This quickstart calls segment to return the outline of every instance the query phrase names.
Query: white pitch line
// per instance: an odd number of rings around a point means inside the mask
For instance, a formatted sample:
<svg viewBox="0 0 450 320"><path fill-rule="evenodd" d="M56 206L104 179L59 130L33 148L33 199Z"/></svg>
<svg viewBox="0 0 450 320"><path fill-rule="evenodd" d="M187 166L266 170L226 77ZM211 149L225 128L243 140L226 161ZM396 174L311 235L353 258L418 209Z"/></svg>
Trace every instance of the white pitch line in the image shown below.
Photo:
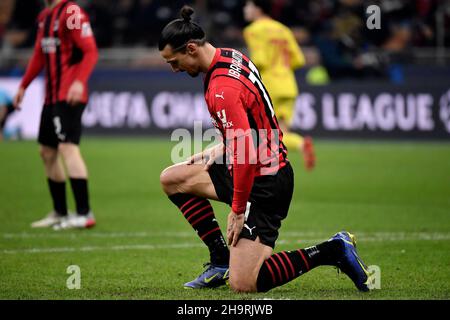
<svg viewBox="0 0 450 320"><path fill-rule="evenodd" d="M450 240L450 233L430 232L376 232L372 233L358 232L352 232L356 237L357 241L367 241L371 242L384 241L400 241L423 240ZM299 234L295 232L287 232L280 235L280 238L299 238L298 242L304 240L316 240L321 241L325 239L321 237L325 234L318 234L312 239L307 236Z"/></svg>
<svg viewBox="0 0 450 320"><path fill-rule="evenodd" d="M63 231L56 231L52 233L31 233L27 232L11 233L5 233L1 236L6 239L24 238L77 238L81 237L104 238L139 238L162 237L190 237L195 233L191 232L94 232L82 230L76 233L66 233Z"/></svg>
<svg viewBox="0 0 450 320"><path fill-rule="evenodd" d="M78 233L66 233L62 232L44 233L31 233L27 232L9 233L3 233L2 236L5 239L47 238L61 238L68 239L91 238L190 238L195 237L195 232L176 232L172 231L164 232L101 232L81 231ZM450 233L440 232L351 232L356 235L357 239L363 241L391 241L414 240L450 240ZM300 240L327 240L331 235L331 233L317 232L294 232L288 231L286 232L280 231L280 238L296 238Z"/></svg>
<svg viewBox="0 0 450 320"><path fill-rule="evenodd" d="M66 247L44 248L13 249L12 250L6 249L1 251L1 253L5 254L42 253L56 253L79 252L104 251L113 251L136 250L145 250L168 249L188 248L203 247L203 244L188 243L181 244L175 244L157 245L149 244L131 245L103 246L95 246L73 247Z"/></svg>
<svg viewBox="0 0 450 320"><path fill-rule="evenodd" d="M170 249L173 248L198 248L205 246L200 243L183 243L175 244L148 244L126 245L102 246L67 247L45 247L27 248L3 249L0 253L7 254L40 253L56 253L79 252L104 251L144 250ZM423 232L409 233L402 232L398 233L386 232L381 232L377 233L360 233L359 240L365 242L395 241L428 240L440 241L445 240L450 240L450 233L427 233ZM283 244L294 244L317 243L325 240L328 238L305 238L305 235L312 236L320 233L304 233L286 232L286 235L281 237L277 242L278 245ZM304 238L302 239L285 239L287 237ZM190 237L195 237L195 233L190 233ZM46 234L38 234L42 236Z"/></svg>

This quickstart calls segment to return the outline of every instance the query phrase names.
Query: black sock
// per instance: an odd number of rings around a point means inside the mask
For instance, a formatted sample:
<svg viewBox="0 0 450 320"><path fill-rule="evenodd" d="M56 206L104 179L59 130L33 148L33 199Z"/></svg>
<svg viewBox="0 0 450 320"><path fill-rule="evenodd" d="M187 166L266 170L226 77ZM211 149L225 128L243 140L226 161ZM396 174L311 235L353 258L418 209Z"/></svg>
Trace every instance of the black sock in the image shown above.
<svg viewBox="0 0 450 320"><path fill-rule="evenodd" d="M79 178L70 178L70 181L75 200L77 213L80 215L86 215L90 212L89 199L87 181L87 179Z"/></svg>
<svg viewBox="0 0 450 320"><path fill-rule="evenodd" d="M342 245L340 241L327 241L315 246L293 251L283 251L273 255L263 263L259 272L257 280L257 290L260 292L265 292L273 288L284 284L291 281L301 275L318 266L325 265L335 265L341 251Z"/></svg>
<svg viewBox="0 0 450 320"><path fill-rule="evenodd" d="M334 240L335 241L326 241L317 245L313 246L303 249L301 249L304 254L307 261L311 269L317 266L326 265L330 265L335 266L338 258L343 248L342 242Z"/></svg>
<svg viewBox="0 0 450 320"><path fill-rule="evenodd" d="M48 179L48 184L52 199L53 203L54 210L60 215L67 215L66 191L65 182L57 182L49 178Z"/></svg>
<svg viewBox="0 0 450 320"><path fill-rule="evenodd" d="M208 200L194 195L177 193L168 197L181 211L186 219L197 232L198 235L201 239L209 248L211 263L217 265L229 265L229 250L226 243L214 214L213 210Z"/></svg>

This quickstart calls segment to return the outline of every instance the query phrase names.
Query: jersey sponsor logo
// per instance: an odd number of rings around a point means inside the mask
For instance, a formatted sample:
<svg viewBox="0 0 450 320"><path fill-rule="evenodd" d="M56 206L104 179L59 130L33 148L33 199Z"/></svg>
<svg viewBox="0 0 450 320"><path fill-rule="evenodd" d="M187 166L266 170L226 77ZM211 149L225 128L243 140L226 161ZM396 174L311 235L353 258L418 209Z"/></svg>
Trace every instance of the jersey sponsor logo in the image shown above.
<svg viewBox="0 0 450 320"><path fill-rule="evenodd" d="M233 127L233 125L232 121L227 121L227 119L225 109L223 109L217 112L217 117L221 120L223 127L223 128L227 129Z"/></svg>
<svg viewBox="0 0 450 320"><path fill-rule="evenodd" d="M215 96L216 98L220 98L224 100L225 100L224 97L224 93L223 90L221 94L217 94L216 92Z"/></svg>
<svg viewBox="0 0 450 320"><path fill-rule="evenodd" d="M55 53L58 46L60 46L61 42L59 38L53 37L45 37L41 39L41 44L42 52L46 54L53 53Z"/></svg>
<svg viewBox="0 0 450 320"><path fill-rule="evenodd" d="M212 123L214 127L218 128L218 125L216 120L212 117L210 117Z"/></svg>

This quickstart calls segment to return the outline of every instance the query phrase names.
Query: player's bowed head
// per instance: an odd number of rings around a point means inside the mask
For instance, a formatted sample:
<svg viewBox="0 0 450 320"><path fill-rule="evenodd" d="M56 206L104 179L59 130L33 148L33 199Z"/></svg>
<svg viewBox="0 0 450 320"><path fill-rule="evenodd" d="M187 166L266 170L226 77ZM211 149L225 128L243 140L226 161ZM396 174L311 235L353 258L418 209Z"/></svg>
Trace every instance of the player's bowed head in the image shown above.
<svg viewBox="0 0 450 320"><path fill-rule="evenodd" d="M165 26L161 33L158 45L159 50L161 55L170 66L174 72L187 72L190 76L195 77L201 72L206 73L215 53L215 48L205 40L205 33L199 25L192 21L192 17L194 10L188 6L184 6L180 11L180 18L172 21Z"/></svg>

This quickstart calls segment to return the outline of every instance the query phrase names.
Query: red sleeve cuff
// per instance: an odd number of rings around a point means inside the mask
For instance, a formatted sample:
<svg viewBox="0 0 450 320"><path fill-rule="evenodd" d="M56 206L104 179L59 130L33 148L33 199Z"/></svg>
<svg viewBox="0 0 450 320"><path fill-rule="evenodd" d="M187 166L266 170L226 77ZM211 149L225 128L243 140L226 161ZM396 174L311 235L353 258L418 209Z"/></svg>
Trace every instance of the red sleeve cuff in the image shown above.
<svg viewBox="0 0 450 320"><path fill-rule="evenodd" d="M242 206L243 205L233 203L232 206L232 210L235 214L240 215L245 213L246 209L246 203Z"/></svg>

